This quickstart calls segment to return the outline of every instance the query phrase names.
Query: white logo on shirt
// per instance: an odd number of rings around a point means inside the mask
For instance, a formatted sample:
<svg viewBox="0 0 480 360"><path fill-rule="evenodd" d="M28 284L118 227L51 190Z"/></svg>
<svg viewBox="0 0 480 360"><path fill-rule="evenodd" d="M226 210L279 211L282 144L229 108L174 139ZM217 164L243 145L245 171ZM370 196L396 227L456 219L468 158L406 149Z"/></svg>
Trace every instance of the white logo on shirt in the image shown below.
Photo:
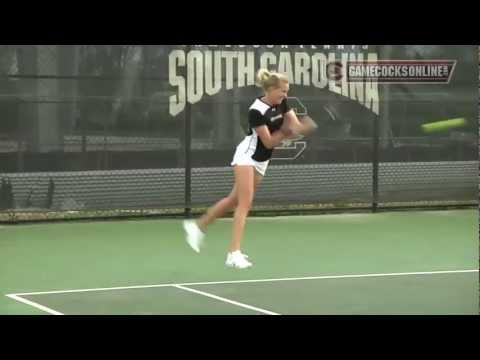
<svg viewBox="0 0 480 360"><path fill-rule="evenodd" d="M271 123L272 122L278 119L283 117L283 115L281 114L278 115L271 118L270 119Z"/></svg>

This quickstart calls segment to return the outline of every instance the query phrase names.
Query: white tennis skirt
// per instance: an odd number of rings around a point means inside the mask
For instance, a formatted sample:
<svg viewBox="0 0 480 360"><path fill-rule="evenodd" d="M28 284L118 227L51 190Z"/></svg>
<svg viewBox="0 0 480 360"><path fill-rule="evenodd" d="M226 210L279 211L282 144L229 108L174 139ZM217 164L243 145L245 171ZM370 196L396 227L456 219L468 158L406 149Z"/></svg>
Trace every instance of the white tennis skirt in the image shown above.
<svg viewBox="0 0 480 360"><path fill-rule="evenodd" d="M236 147L236 149L231 166L241 165L252 166L256 169L255 170L263 176L265 176L266 171L269 163L269 160L261 162L257 161L251 158L255 151L257 143L257 139L255 135L249 135L251 136L246 136L244 140Z"/></svg>

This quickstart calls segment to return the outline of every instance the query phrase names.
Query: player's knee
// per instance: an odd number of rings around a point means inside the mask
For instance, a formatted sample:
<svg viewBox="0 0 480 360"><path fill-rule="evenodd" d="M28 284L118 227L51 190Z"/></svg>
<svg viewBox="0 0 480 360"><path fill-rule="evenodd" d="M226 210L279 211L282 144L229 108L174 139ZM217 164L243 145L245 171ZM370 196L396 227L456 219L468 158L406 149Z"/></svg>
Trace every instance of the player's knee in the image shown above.
<svg viewBox="0 0 480 360"><path fill-rule="evenodd" d="M236 207L238 204L238 199L234 196L229 196L226 198L225 199L229 207Z"/></svg>
<svg viewBox="0 0 480 360"><path fill-rule="evenodd" d="M237 197L233 197L232 199L231 197L231 203L232 207L236 207L238 204L238 199Z"/></svg>
<svg viewBox="0 0 480 360"><path fill-rule="evenodd" d="M251 208L253 201L253 194L248 194L250 195L242 196L242 197L238 199L237 206L248 210Z"/></svg>

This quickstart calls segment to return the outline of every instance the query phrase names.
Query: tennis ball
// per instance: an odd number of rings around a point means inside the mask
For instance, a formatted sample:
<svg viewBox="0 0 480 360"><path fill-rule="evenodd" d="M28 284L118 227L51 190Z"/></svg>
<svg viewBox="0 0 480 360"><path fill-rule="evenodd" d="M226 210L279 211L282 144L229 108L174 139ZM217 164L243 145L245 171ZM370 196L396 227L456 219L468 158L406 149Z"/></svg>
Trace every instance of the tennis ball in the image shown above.
<svg viewBox="0 0 480 360"><path fill-rule="evenodd" d="M455 118L457 119L452 119L440 121L424 124L421 127L422 129L425 133L429 133L443 131L464 126L466 125L466 119L464 118Z"/></svg>

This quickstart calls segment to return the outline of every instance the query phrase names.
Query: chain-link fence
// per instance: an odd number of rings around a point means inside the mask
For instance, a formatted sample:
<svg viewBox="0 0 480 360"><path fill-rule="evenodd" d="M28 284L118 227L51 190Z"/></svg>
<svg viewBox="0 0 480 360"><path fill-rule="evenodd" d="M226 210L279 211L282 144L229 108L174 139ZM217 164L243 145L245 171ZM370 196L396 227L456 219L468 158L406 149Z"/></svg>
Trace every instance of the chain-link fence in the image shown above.
<svg viewBox="0 0 480 360"><path fill-rule="evenodd" d="M284 144L276 149L266 177L256 196L254 211L369 208L373 209L397 206L471 205L478 203L478 48L466 46L359 46L347 49L332 46L327 49L271 46L179 46L61 45L0 46L0 165L0 221L132 215L186 215L200 211L229 192L233 183L233 173L229 165L236 145L245 135L248 107L260 90L254 86L254 73L263 64L292 74L290 103L301 117L305 112L317 121L319 128L315 135ZM448 84L352 84L342 80L332 81L324 77L325 61L370 58L445 58L457 60L454 76ZM434 134L420 132L420 124L453 117L467 118L467 127Z"/></svg>

